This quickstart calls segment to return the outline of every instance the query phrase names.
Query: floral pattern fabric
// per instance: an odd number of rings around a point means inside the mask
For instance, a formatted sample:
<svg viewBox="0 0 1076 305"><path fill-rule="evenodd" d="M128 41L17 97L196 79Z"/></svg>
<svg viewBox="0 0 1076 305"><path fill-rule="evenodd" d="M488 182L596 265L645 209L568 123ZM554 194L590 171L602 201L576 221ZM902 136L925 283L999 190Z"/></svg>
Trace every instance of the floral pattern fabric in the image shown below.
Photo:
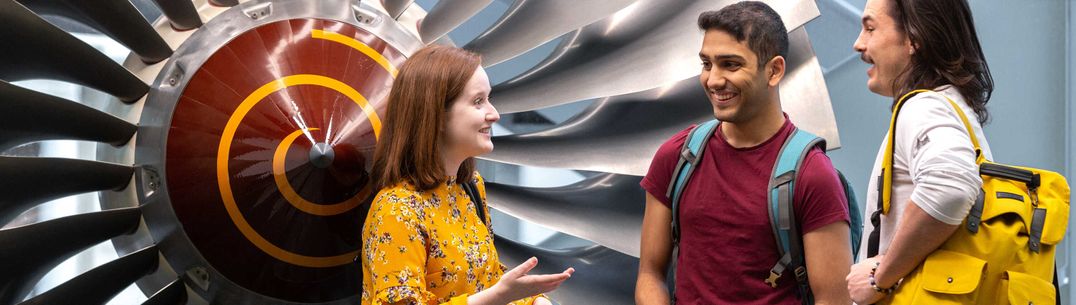
<svg viewBox="0 0 1076 305"><path fill-rule="evenodd" d="M373 202L362 231L363 250L361 255L363 274L361 305L400 304L412 305L439 304L465 304L468 296L493 286L507 269L500 263L493 242L493 232L484 224L490 222L488 208L484 208L485 221L479 220L476 208L460 184L456 183L453 176L432 190L421 191L409 183L404 182L382 189ZM482 178L475 171L474 178L483 202L486 196ZM511 303L515 305L529 305L534 302L532 297Z"/></svg>

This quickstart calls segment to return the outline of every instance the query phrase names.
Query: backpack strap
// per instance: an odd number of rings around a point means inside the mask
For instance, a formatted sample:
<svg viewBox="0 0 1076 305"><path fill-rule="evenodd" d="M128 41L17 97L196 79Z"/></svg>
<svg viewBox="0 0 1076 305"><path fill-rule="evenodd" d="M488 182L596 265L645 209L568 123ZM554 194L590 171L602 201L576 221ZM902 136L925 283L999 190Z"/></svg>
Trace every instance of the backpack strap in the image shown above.
<svg viewBox="0 0 1076 305"><path fill-rule="evenodd" d="M882 162L882 168L876 182L878 194L877 209L871 216L871 221L873 229L869 236L868 249L868 257L876 256L879 252L880 234L880 216L888 213L891 204L892 194L893 162L895 146L894 142L896 130L897 119L901 109L910 98L920 93L933 92L932 90L920 89L908 92L901 97L894 106L889 129L887 135L887 140ZM967 117L958 105L950 98L942 94L942 95L954 110L967 132L972 143L976 156L976 164L982 164L986 160L974 131ZM970 230L978 231L976 227Z"/></svg>
<svg viewBox="0 0 1076 305"><path fill-rule="evenodd" d="M695 126L689 133L680 151L679 160L673 171L671 180L666 195L671 201L672 223L671 221L673 247L677 248L680 236L679 223L679 203L684 189L698 164L701 160L708 141L713 135L718 124L718 120L710 120L701 124Z"/></svg>
<svg viewBox="0 0 1076 305"><path fill-rule="evenodd" d="M934 92L930 90L918 89L907 93L900 98L894 107L893 114L891 118L890 128L888 132L888 139L886 147L886 152L883 157L883 161L880 182L879 206L881 206L882 214L888 214L891 198L893 156L895 146L894 141L896 130L896 125L899 112L906 102L913 96L920 93L929 92ZM958 105L951 99L944 95L940 95L948 102L955 112L968 133L971 142L976 153L977 164L981 164L985 159L974 131L967 117Z"/></svg>
<svg viewBox="0 0 1076 305"><path fill-rule="evenodd" d="M715 120L709 120L692 128L680 150L679 160L674 168L666 195L671 201L671 211L672 219L671 223L672 237L672 256L670 268L667 277L668 286L670 287L671 303L676 305L675 288L675 278L676 260L680 235L679 218L679 205L682 194L694 170L698 165L709 140L713 135L719 122Z"/></svg>
<svg viewBox="0 0 1076 305"><path fill-rule="evenodd" d="M824 139L803 130L795 129L785 142L780 151L772 172L767 195L771 228L775 238L780 259L775 264L765 282L776 288L778 280L786 269L792 269L803 304L809 304L813 303L806 270L802 238L795 216L793 203L795 180L803 162L811 149L820 145L825 146Z"/></svg>
<svg viewBox="0 0 1076 305"><path fill-rule="evenodd" d="M850 236L853 263L858 263L858 254L860 250L863 232L863 214L862 209L858 203L857 198L851 184L841 171L837 170L836 172L844 190L846 199L848 203Z"/></svg>
<svg viewBox="0 0 1076 305"><path fill-rule="evenodd" d="M487 222L485 215L485 205L482 199L478 190L477 185L475 180L468 181L470 182L460 184L474 205L477 214L481 222L488 227L489 225Z"/></svg>

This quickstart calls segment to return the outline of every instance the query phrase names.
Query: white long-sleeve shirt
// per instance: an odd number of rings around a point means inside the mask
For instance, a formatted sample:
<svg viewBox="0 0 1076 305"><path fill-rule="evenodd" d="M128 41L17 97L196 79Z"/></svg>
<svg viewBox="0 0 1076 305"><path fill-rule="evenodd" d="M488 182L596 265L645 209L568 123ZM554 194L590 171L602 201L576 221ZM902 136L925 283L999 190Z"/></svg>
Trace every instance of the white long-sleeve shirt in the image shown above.
<svg viewBox="0 0 1076 305"><path fill-rule="evenodd" d="M952 225L959 225L968 213L981 187L982 181L979 175L975 152L965 127L955 111L942 95L948 97L961 107L973 129L985 157L992 160L990 149L976 115L956 88L951 86L942 86L931 92L921 93L906 101L897 119L894 148L891 206L888 215L882 215L879 254L886 253L909 199L929 215L942 222ZM879 175L888 140L884 136L870 178L867 192L865 235L874 229L868 218L877 208ZM862 249L867 249L868 238L863 238ZM860 251L864 258L867 251Z"/></svg>

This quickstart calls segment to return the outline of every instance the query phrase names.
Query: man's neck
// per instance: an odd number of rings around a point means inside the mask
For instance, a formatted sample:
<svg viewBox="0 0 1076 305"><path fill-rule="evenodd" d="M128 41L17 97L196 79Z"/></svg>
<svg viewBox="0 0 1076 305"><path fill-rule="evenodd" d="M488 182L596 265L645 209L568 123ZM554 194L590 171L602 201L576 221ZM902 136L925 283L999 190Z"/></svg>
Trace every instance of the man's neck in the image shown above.
<svg viewBox="0 0 1076 305"><path fill-rule="evenodd" d="M768 109L759 114L755 117L747 121L735 123L729 122L722 122L721 132L730 145L737 148L745 148L757 146L774 136L784 125L785 119L784 115L780 108L777 108L772 110Z"/></svg>

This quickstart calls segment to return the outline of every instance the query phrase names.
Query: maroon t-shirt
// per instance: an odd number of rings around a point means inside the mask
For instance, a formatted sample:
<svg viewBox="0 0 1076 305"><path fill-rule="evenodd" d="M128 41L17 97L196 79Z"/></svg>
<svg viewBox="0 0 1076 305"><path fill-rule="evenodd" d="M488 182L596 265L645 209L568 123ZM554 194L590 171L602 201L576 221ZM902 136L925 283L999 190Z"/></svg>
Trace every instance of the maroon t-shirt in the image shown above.
<svg viewBox="0 0 1076 305"><path fill-rule="evenodd" d="M779 279L777 289L763 283L779 256L768 215L766 192L774 163L783 144L795 128L786 117L785 124L773 137L755 147L733 148L721 134L721 125L709 141L700 166L696 168L681 197L680 216L681 237L677 265L675 294L679 304L800 304L796 291L794 277L788 272ZM793 200L796 220L802 232L806 233L832 223L849 219L846 198L832 163L820 148L816 148L809 152L797 177ZM677 133L659 148L646 175L640 184L646 191L671 208L671 201L666 194L673 170L679 159L679 152L691 128Z"/></svg>

